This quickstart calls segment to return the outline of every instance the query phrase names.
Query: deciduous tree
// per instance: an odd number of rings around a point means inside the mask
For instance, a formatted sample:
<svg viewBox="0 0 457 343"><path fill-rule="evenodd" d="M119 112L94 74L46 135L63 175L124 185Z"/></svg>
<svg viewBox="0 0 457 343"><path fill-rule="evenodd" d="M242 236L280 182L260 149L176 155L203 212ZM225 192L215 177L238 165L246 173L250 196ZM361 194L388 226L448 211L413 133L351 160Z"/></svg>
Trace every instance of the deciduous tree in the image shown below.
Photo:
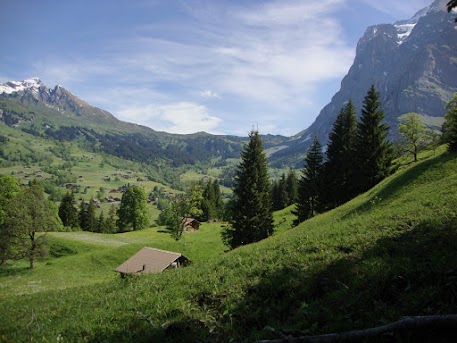
<svg viewBox="0 0 457 343"><path fill-rule="evenodd" d="M9 238L6 231L6 227L3 225L6 218L6 209L11 200L20 192L20 187L17 181L14 177L8 175L0 177L0 260L0 265L7 261L8 257L9 243Z"/></svg>
<svg viewBox="0 0 457 343"><path fill-rule="evenodd" d="M406 114L402 119L402 122L399 124L398 129L399 133L403 139L405 148L407 152L413 156L414 162L417 162L417 156L420 150L421 150L430 142L431 138L430 132L422 121L421 117L416 113L411 113Z"/></svg>
<svg viewBox="0 0 457 343"><path fill-rule="evenodd" d="M30 269L34 269L37 256L45 241L46 232L57 230L59 226L60 221L57 215L52 211L50 202L45 198L43 190L37 184L33 183L25 188L14 197L7 206L6 212L7 216L4 223L6 230L6 236L8 237L10 246L10 258L18 259L27 256L29 260Z"/></svg>
<svg viewBox="0 0 457 343"><path fill-rule="evenodd" d="M448 152L457 152L457 92L451 101L447 105L448 110L445 116L445 120L442 127L443 135L443 140L448 146Z"/></svg>
<svg viewBox="0 0 457 343"><path fill-rule="evenodd" d="M147 199L146 194L142 188L134 185L128 188L123 195L121 201L120 206L117 212L118 218L117 225L120 232L140 230L147 228L150 224L150 219L147 207Z"/></svg>

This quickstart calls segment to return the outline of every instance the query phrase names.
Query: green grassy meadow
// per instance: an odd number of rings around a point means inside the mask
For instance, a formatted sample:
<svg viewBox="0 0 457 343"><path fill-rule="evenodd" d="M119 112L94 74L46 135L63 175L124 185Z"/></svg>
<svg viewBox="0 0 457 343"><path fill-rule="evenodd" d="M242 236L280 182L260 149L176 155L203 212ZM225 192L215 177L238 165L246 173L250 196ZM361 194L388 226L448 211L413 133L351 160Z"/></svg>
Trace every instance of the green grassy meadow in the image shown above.
<svg viewBox="0 0 457 343"><path fill-rule="evenodd" d="M19 261L0 271L0 341L6 342L45 341L74 342L238 342L281 337L266 328L295 330L311 335L379 326L399 319L404 316L457 313L457 156L441 153L422 155L420 162L403 167L372 189L339 208L317 216L291 229L291 207L276 213L277 234L265 240L227 252L220 239L222 224L204 224L199 232L186 235L177 243L161 228L111 235L76 232L49 234L51 255L38 263L37 270L30 271ZM157 274L121 279L112 270L144 245L183 253L194 262L188 267ZM385 337L386 341L416 341L427 336L419 332L403 332L400 337Z"/></svg>

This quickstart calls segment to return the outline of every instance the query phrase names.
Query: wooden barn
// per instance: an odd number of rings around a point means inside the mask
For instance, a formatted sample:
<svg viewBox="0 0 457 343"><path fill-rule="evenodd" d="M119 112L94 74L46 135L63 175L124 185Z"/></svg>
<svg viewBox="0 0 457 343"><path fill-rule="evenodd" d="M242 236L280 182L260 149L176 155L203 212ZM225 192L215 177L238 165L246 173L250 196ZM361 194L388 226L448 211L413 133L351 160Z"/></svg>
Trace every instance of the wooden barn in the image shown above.
<svg viewBox="0 0 457 343"><path fill-rule="evenodd" d="M179 253L162 250L148 247L144 247L139 251L115 269L115 271L120 273L122 277L128 274L131 275L136 275L146 273L158 273L168 269L178 268L192 262L180 253Z"/></svg>
<svg viewBox="0 0 457 343"><path fill-rule="evenodd" d="M183 218L181 222L181 224L183 228L184 231L195 231L199 230L200 224L201 223L197 220L193 218Z"/></svg>

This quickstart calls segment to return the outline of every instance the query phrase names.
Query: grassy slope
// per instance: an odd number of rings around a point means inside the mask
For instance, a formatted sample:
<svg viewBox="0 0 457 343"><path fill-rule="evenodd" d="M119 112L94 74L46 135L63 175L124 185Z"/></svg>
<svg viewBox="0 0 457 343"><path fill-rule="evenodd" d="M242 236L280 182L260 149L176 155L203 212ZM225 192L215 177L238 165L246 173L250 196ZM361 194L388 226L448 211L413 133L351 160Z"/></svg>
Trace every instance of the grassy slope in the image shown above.
<svg viewBox="0 0 457 343"><path fill-rule="evenodd" d="M62 290L50 290L0 299L0 313L7 313L0 322L0 337L6 341L25 341L31 338L53 340L59 337L69 341L101 342L106 341L185 341L204 340L227 341L231 339L252 341L258 338L272 337L270 332L263 330L266 325L277 328L294 328L310 334L314 334L374 326L398 319L402 316L457 312L457 271L455 265L457 258L457 162L456 156L442 155L416 164L387 179L370 191L336 210L326 213L264 241L223 254L213 249L215 243L210 240L194 250L196 263L184 269L138 278L101 280L98 284ZM97 264L100 256L110 255L110 263L120 256L119 251L130 245L124 245L105 252L93 252L92 260L81 252L81 263ZM277 219L283 229L287 228L290 217L287 210L277 214ZM189 236L181 243L183 251L190 242ZM205 245L214 252L201 253ZM70 257L61 257L62 267ZM100 272L108 266L102 260Z"/></svg>

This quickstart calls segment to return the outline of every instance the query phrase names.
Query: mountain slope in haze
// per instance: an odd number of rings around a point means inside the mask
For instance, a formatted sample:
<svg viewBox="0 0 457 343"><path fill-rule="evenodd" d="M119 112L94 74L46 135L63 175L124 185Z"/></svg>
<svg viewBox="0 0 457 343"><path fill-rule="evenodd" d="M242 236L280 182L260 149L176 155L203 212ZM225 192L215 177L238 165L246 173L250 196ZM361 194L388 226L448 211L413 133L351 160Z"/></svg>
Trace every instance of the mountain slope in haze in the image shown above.
<svg viewBox="0 0 457 343"><path fill-rule="evenodd" d="M442 123L446 104L457 90L457 37L455 15L447 13L446 8L447 0L437 0L432 4L418 12L413 18L392 24L382 24L369 27L358 43L354 62L349 71L342 81L340 91L335 94L330 103L323 108L313 124L307 129L298 134L293 142L288 143L288 148L279 151L271 156L273 164L285 164L299 160L299 156L308 148L314 135L318 136L321 142L325 145L337 114L350 98L353 102L359 114L362 107L362 102L370 86L374 84L379 93L387 124L391 127L390 138L398 138L397 127L399 117L410 112L419 113L428 126L439 130Z"/></svg>
<svg viewBox="0 0 457 343"><path fill-rule="evenodd" d="M182 135L159 132L143 126L121 121L108 112L90 105L61 86L56 86L52 89L47 88L38 78L21 81L11 81L0 86L0 121L4 124L37 136L65 141L86 141L85 147L90 146L93 151L97 151L124 158L150 164L165 164L171 167L177 167L185 165L206 165L210 163L224 166L226 158L238 158L241 147L247 141L247 137L223 136L211 135L203 132L187 135ZM282 136L264 135L263 139L267 148L281 143L289 139Z"/></svg>

